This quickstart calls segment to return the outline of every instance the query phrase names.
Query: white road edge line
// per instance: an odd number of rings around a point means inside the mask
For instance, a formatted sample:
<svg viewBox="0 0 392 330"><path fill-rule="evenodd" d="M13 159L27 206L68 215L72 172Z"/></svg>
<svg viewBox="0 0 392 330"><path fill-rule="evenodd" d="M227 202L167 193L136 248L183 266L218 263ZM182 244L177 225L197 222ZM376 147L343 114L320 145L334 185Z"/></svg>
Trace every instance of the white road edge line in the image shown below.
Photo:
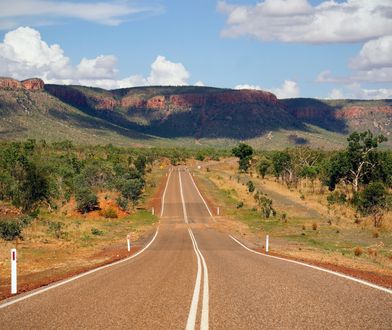
<svg viewBox="0 0 392 330"><path fill-rule="evenodd" d="M143 249L139 251L135 254L127 258L117 261L116 262L99 267L86 272L75 276L68 279L49 286L21 297L2 304L0 304L0 309L4 308L27 299L45 292L58 287L74 281L78 279L96 272L125 262L136 257L142 253L153 243L159 232L159 228L158 227L152 239Z"/></svg>
<svg viewBox="0 0 392 330"><path fill-rule="evenodd" d="M186 326L186 330L191 330L195 329L198 304L200 292L201 278L201 266L200 259L202 260L203 268L203 294L202 307L200 329L204 330L208 330L209 326L209 294L208 275L208 271L206 263L204 258L198 246L197 242L191 229L188 226L188 230L193 246L197 259L198 269L196 279L195 286L190 309ZM185 202L183 194L181 172L179 171L180 194L183 208L184 220L188 225L188 219Z"/></svg>
<svg viewBox="0 0 392 330"><path fill-rule="evenodd" d="M168 185L172 171L170 169L169 173L166 183L163 195L162 196L161 207L161 211L160 215L162 218L164 211L164 205L166 193L168 186Z"/></svg>
<svg viewBox="0 0 392 330"><path fill-rule="evenodd" d="M301 262L280 257L268 255L255 251L249 248L232 236L228 234L228 236L236 242L247 250L251 252L262 256L292 263L296 264L324 272L356 282L379 290L387 293L392 294L392 290L372 283L353 277L340 273L323 268L305 263Z"/></svg>
<svg viewBox="0 0 392 330"><path fill-rule="evenodd" d="M151 241L141 250L135 254L129 257L110 264L99 267L86 272L75 276L63 281L54 284L50 284L46 287L25 295L19 298L0 304L0 309L1 309L30 298L55 288L66 284L93 273L122 263L132 259L144 252L149 246L153 243L157 236L159 231L159 227L158 227ZM164 203L166 192L171 174L172 171L170 171L166 184L163 196L162 197L162 204L161 217L163 213Z"/></svg>
<svg viewBox="0 0 392 330"><path fill-rule="evenodd" d="M201 194L197 186L196 185L194 180L191 174L188 172L189 175L193 184L197 191L199 195L207 209L211 217L213 218L212 212L210 210L205 200Z"/></svg>

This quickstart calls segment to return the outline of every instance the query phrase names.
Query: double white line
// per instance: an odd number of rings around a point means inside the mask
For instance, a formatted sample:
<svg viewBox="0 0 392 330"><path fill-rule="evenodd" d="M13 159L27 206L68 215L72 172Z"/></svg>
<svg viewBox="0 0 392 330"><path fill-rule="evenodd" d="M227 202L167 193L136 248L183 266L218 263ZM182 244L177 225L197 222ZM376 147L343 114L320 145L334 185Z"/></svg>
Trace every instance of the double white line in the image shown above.
<svg viewBox="0 0 392 330"><path fill-rule="evenodd" d="M197 259L197 263L198 267L197 272L195 285L191 304L186 327L186 330L191 330L195 329L197 313L198 306L201 286L202 277L203 275L203 288L202 309L201 314L200 329L207 330L209 325L209 296L208 273L208 269L204 258L199 248L196 240L192 231L188 226L188 232L190 236ZM180 191L183 210L184 217L184 221L188 224L188 219L185 201L184 198L182 184L181 173L179 170L179 175Z"/></svg>

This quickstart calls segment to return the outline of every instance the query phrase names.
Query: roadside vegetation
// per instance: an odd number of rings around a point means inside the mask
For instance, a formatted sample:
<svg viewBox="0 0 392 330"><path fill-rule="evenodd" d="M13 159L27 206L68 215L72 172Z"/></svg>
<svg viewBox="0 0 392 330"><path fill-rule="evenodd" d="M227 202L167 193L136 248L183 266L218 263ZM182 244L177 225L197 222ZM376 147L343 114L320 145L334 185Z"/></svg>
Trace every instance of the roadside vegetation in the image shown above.
<svg viewBox="0 0 392 330"><path fill-rule="evenodd" d="M272 251L297 258L334 264L392 275L392 152L381 148L386 139L367 132L351 134L344 149L337 151L326 151L319 149L312 149L307 146L291 148L281 151L258 151L240 143L231 154L238 159L238 163L228 161L208 166L208 171L203 169L198 171L198 180L203 189L210 195L213 203L220 206L222 218L232 219L229 225L231 232L235 231L246 239L251 239L257 248L263 248L265 235L270 233ZM246 153L239 152L242 148Z"/></svg>

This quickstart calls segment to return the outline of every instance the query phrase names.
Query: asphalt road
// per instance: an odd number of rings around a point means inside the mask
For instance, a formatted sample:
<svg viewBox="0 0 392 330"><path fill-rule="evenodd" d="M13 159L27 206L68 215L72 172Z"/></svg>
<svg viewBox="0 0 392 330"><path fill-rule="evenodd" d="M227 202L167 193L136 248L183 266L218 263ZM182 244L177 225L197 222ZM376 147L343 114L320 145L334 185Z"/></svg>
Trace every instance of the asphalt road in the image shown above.
<svg viewBox="0 0 392 330"><path fill-rule="evenodd" d="M0 329L191 329L195 328L228 329L392 329L392 293L325 272L293 263L268 257L251 252L227 235L214 229L214 221L189 172L183 168L178 168L170 172L164 194L159 231L151 245L136 257L53 288L44 292L36 291L34 296L24 295L26 299L15 301L16 297L0 305Z"/></svg>

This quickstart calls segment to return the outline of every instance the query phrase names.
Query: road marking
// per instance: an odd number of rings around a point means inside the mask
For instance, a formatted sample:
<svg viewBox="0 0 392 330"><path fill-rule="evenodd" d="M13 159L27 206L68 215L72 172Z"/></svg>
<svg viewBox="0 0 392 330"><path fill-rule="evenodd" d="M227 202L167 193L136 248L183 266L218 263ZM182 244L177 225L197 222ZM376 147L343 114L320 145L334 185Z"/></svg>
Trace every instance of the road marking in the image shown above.
<svg viewBox="0 0 392 330"><path fill-rule="evenodd" d="M204 282L203 283L203 296L202 307L201 322L200 329L206 330L209 326L209 288L208 273L208 269L204 258L199 248L195 237L191 229L189 229L190 234L194 241L194 247L196 247L196 250L199 254L202 261L203 267Z"/></svg>
<svg viewBox="0 0 392 330"><path fill-rule="evenodd" d="M191 304L187 322L186 326L186 330L191 330L195 329L197 310L199 298L201 281L201 265L200 258L199 254L198 254L195 246L195 242L192 237L190 229L188 227L188 232L190 236L197 259L197 273L195 285Z"/></svg>
<svg viewBox="0 0 392 330"><path fill-rule="evenodd" d="M161 213L160 215L162 218L164 210L164 205L166 193L168 186L168 185L172 171L169 171L169 175L166 181L166 183L163 195L162 194L161 209Z"/></svg>
<svg viewBox="0 0 392 330"><path fill-rule="evenodd" d="M104 269L123 263L132 259L136 257L142 253L153 243L157 236L159 231L158 227L152 239L144 248L133 255L124 259L117 261L113 263L96 268L81 274L75 276L68 279L49 286L26 295L21 297L2 304L0 304L0 309L4 308L27 299L45 292L58 287L74 281L83 277Z"/></svg>
<svg viewBox="0 0 392 330"><path fill-rule="evenodd" d="M232 236L228 234L228 236L236 242L247 250L253 253L260 255L264 257L272 258L296 264L317 270L331 274L340 277L371 287L387 293L392 294L392 290L372 283L359 279L340 273L323 268L305 263L301 262L280 257L268 255L255 251L249 248Z"/></svg>
<svg viewBox="0 0 392 330"><path fill-rule="evenodd" d="M198 267L194 291L191 304L187 322L186 326L186 330L191 330L195 329L198 304L200 292L201 278L201 261L203 266L203 292L202 307L200 329L204 330L208 330L209 326L209 294L208 273L208 269L204 258L198 246L197 242L191 229L188 226L188 231L192 242L195 254L196 254ZM184 220L188 225L188 219L185 201L184 198L182 185L181 172L179 171L180 192L183 210Z"/></svg>
<svg viewBox="0 0 392 330"><path fill-rule="evenodd" d="M182 181L181 176L181 171L178 171L179 175L180 194L181 196L182 205L184 218L185 223L189 224L188 223L188 218L185 203L183 193Z"/></svg>
<svg viewBox="0 0 392 330"><path fill-rule="evenodd" d="M189 175L193 184L197 191L199 195L207 209L207 210L212 218L213 218L212 212L210 210L206 202L200 192L198 188L195 183L193 178L192 175L191 176L189 172L188 173Z"/></svg>

